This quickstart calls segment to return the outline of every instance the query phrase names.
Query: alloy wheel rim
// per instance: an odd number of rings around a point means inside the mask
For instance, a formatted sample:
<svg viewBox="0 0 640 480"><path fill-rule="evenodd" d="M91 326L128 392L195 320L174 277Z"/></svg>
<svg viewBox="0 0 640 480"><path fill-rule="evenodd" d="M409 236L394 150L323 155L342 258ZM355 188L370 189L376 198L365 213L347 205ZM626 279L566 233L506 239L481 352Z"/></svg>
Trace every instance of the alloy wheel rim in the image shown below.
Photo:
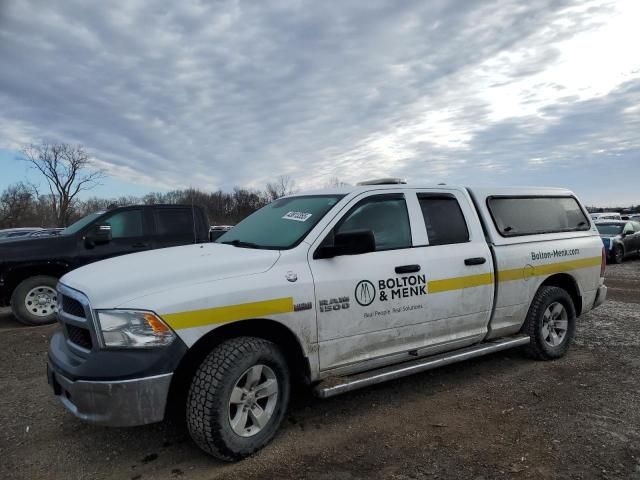
<svg viewBox="0 0 640 480"><path fill-rule="evenodd" d="M566 336L568 328L568 314L566 308L559 302L553 302L548 306L543 315L542 330L542 336L545 342L552 347L558 347L564 340Z"/></svg>
<svg viewBox="0 0 640 480"><path fill-rule="evenodd" d="M232 389L228 404L228 416L231 428L238 435L242 437L250 437L257 434L265 428L274 413L278 399L279 387L277 377L271 368L262 364L257 364L246 370L239 378Z"/></svg>
<svg viewBox="0 0 640 480"><path fill-rule="evenodd" d="M57 312L57 294L56 290L49 286L37 286L30 290L25 297L24 304L29 313L37 317L46 317Z"/></svg>

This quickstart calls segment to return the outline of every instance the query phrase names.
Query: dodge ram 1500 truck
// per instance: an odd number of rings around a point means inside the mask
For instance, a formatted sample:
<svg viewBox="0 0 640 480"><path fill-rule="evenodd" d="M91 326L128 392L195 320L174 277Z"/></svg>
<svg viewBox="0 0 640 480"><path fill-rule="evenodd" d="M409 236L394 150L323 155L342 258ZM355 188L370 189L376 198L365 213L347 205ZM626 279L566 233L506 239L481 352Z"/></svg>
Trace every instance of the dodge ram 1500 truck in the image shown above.
<svg viewBox="0 0 640 480"><path fill-rule="evenodd" d="M453 186L418 187L388 180L283 197L255 212L213 243L146 252L98 262L67 274L58 283L58 318L63 328L51 338L47 376L55 394L74 415L87 421L116 427L162 421L169 406L181 408L194 441L208 453L225 460L239 460L265 445L276 434L286 410L292 381L304 381L322 398L455 362L521 345L535 359L552 360L565 355L573 339L577 318L604 301L607 290L603 283L605 260L599 234L584 207L569 190L545 188L469 188Z"/></svg>

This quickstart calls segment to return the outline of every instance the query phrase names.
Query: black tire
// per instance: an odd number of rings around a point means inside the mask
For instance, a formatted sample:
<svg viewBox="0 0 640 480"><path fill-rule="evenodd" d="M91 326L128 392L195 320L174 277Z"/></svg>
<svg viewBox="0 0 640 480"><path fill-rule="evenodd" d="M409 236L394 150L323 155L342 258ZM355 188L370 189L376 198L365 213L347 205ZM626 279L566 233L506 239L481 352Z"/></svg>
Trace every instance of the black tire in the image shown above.
<svg viewBox="0 0 640 480"><path fill-rule="evenodd" d="M616 245L613 250L610 259L611 257L611 262L616 264L620 264L623 262L624 256L624 248L620 245Z"/></svg>
<svg viewBox="0 0 640 480"><path fill-rule="evenodd" d="M194 375L188 395L186 409L187 425L191 436L199 447L214 457L226 461L234 461L239 460L255 452L267 444L275 435L285 415L289 399L290 385L289 370L284 356L278 347L273 343L264 339L252 337L238 337L224 342L214 348L204 360ZM269 367L275 375L278 383L277 403L271 417L260 431L252 436L244 437L237 434L231 427L229 404L231 393L237 383L251 367L261 364Z"/></svg>
<svg viewBox="0 0 640 480"><path fill-rule="evenodd" d="M552 360L560 358L566 354L573 340L575 333L576 314L573 302L569 294L561 288L549 286L543 286L538 291L534 297L524 324L522 331L530 336L530 343L525 348L525 352L533 358L540 360ZM545 340L543 332L544 316L547 309L554 303L560 303L565 309L567 316L567 327L566 332L560 344L556 346L552 346Z"/></svg>
<svg viewBox="0 0 640 480"><path fill-rule="evenodd" d="M50 324L56 321L56 312L47 307L47 311L51 310L50 314L43 316L36 315L29 309L25 303L26 296L34 289L40 287L44 289L51 289L55 290L59 279L50 276L38 275L23 280L14 290L11 297L11 303L12 311L16 318L22 323L30 326L34 326Z"/></svg>

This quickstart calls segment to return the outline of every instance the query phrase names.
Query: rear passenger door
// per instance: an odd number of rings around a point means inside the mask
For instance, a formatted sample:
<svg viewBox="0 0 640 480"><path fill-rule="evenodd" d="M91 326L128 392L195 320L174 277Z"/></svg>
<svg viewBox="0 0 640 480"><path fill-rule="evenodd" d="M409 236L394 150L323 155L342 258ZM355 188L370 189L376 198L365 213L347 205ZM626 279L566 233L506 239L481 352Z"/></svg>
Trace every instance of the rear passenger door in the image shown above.
<svg viewBox="0 0 640 480"><path fill-rule="evenodd" d="M425 348L437 351L465 346L480 341L486 335L490 318L494 287L492 258L476 212L465 192L456 190L445 191L427 190L418 190L415 195L421 216L420 228L413 233L421 240L415 249L428 283L428 310L424 312L426 343Z"/></svg>
<svg viewBox="0 0 640 480"><path fill-rule="evenodd" d="M162 248L182 245L194 243L196 237L195 234L196 225L194 220L193 209L186 207L163 207L161 208L152 208L152 216L154 228L153 244L153 248Z"/></svg>

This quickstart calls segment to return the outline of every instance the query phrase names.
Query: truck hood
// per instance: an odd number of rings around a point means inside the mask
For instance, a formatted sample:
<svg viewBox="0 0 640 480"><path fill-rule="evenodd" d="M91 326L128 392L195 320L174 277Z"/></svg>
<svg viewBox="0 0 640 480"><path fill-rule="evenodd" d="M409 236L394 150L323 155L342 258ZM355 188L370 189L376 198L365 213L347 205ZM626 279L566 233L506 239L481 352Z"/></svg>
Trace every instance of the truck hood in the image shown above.
<svg viewBox="0 0 640 480"><path fill-rule="evenodd" d="M61 278L62 283L87 295L93 308L116 308L126 303L151 294L156 294L182 286L208 282L213 282L229 278L256 274L264 272L271 268L281 255L278 250L262 250L236 247L229 245L210 243L167 248L125 255L93 263L70 272Z"/></svg>
<svg viewBox="0 0 640 480"><path fill-rule="evenodd" d="M32 260L40 258L47 258L51 256L51 252L69 248L73 248L76 240L74 236L67 236L59 235L59 236L27 238L20 237L16 238L4 239L0 242L0 263L4 260L15 260L27 259Z"/></svg>

